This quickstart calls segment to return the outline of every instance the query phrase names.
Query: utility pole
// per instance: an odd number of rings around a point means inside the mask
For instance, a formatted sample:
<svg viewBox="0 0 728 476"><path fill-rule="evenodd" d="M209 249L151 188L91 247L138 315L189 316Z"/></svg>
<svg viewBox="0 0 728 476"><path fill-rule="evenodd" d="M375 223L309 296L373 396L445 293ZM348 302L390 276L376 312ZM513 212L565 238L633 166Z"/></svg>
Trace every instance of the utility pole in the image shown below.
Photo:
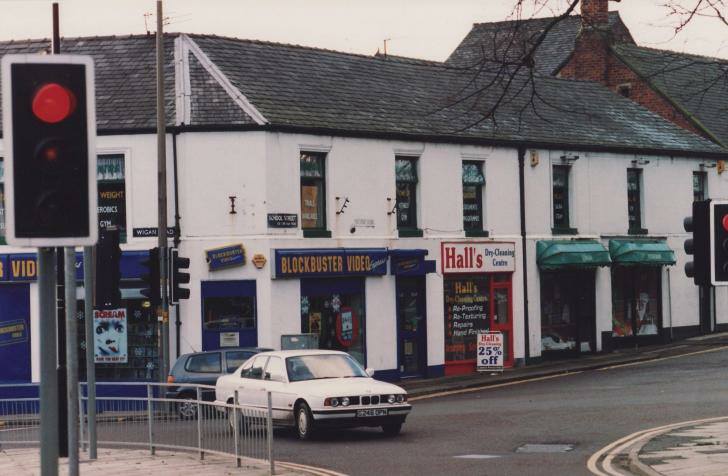
<svg viewBox="0 0 728 476"><path fill-rule="evenodd" d="M56 247L56 300L58 353L57 364L58 393L57 398L58 406L59 456L68 457L68 434L67 393L66 330L65 299L65 255L63 247ZM60 53L59 4L55 1L52 5L52 28L53 32L52 51L53 56Z"/></svg>
<svg viewBox="0 0 728 476"><path fill-rule="evenodd" d="M159 326L160 352L159 378L161 382L166 382L167 370L169 363L169 301L167 279L168 270L167 265L168 254L167 249L167 213L166 148L166 119L164 95L164 52L163 13L162 0L157 0L156 64L157 68L157 128L158 160L158 240L160 267L160 283L161 309L157 310Z"/></svg>

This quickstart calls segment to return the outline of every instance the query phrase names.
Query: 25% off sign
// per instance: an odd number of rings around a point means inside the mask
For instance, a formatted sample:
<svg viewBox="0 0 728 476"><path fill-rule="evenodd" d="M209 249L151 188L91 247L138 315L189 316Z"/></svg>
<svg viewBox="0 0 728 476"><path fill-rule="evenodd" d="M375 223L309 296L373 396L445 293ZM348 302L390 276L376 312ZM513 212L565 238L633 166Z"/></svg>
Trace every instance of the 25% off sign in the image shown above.
<svg viewBox="0 0 728 476"><path fill-rule="evenodd" d="M503 350L503 334L500 332L483 332L477 334L477 371L502 371L504 359Z"/></svg>

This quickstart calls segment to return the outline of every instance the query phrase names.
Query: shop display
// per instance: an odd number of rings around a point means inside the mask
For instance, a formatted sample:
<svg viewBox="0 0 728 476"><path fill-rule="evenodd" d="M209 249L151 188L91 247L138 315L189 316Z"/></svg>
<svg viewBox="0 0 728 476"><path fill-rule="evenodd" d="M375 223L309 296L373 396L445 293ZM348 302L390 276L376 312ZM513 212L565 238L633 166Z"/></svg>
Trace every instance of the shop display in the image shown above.
<svg viewBox="0 0 728 476"><path fill-rule="evenodd" d="M444 280L445 292L445 362L469 361L476 358L478 332L490 330L489 309L489 279L485 277L449 277Z"/></svg>

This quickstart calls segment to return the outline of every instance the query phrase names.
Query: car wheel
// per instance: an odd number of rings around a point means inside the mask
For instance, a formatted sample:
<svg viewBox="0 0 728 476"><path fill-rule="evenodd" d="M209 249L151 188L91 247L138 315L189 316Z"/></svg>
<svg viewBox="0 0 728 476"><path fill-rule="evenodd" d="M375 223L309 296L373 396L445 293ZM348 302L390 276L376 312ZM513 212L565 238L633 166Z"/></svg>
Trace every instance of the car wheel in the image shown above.
<svg viewBox="0 0 728 476"><path fill-rule="evenodd" d="M390 424L386 424L382 426L383 433L387 436L395 436L399 434L401 430L402 426L402 423L394 423Z"/></svg>
<svg viewBox="0 0 728 476"><path fill-rule="evenodd" d="M196 419L198 411L198 406L195 400L189 398L185 398L185 399L178 403L177 404L177 412L180 418L184 420Z"/></svg>
<svg viewBox="0 0 728 476"><path fill-rule="evenodd" d="M300 440L307 440L311 439L314 433L314 422L310 408L304 401L296 407L295 416L295 424L297 435Z"/></svg>

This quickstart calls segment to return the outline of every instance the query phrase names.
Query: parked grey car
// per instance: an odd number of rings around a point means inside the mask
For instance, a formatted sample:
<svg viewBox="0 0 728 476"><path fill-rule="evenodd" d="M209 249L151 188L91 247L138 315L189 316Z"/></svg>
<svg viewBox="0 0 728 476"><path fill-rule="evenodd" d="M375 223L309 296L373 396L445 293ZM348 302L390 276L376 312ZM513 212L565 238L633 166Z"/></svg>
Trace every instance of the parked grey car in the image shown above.
<svg viewBox="0 0 728 476"><path fill-rule="evenodd" d="M197 398L195 386L187 386L183 384L192 384L215 385L218 377L232 372L252 356L260 352L269 351L274 349L255 347L237 347L185 354L179 357L172 368L167 379L168 384L182 384L178 386L171 386L166 388L166 398L185 400L177 405L177 413L184 419L196 418L197 406L193 401ZM206 401L213 401L215 396L214 389L205 389L202 393L202 399Z"/></svg>

